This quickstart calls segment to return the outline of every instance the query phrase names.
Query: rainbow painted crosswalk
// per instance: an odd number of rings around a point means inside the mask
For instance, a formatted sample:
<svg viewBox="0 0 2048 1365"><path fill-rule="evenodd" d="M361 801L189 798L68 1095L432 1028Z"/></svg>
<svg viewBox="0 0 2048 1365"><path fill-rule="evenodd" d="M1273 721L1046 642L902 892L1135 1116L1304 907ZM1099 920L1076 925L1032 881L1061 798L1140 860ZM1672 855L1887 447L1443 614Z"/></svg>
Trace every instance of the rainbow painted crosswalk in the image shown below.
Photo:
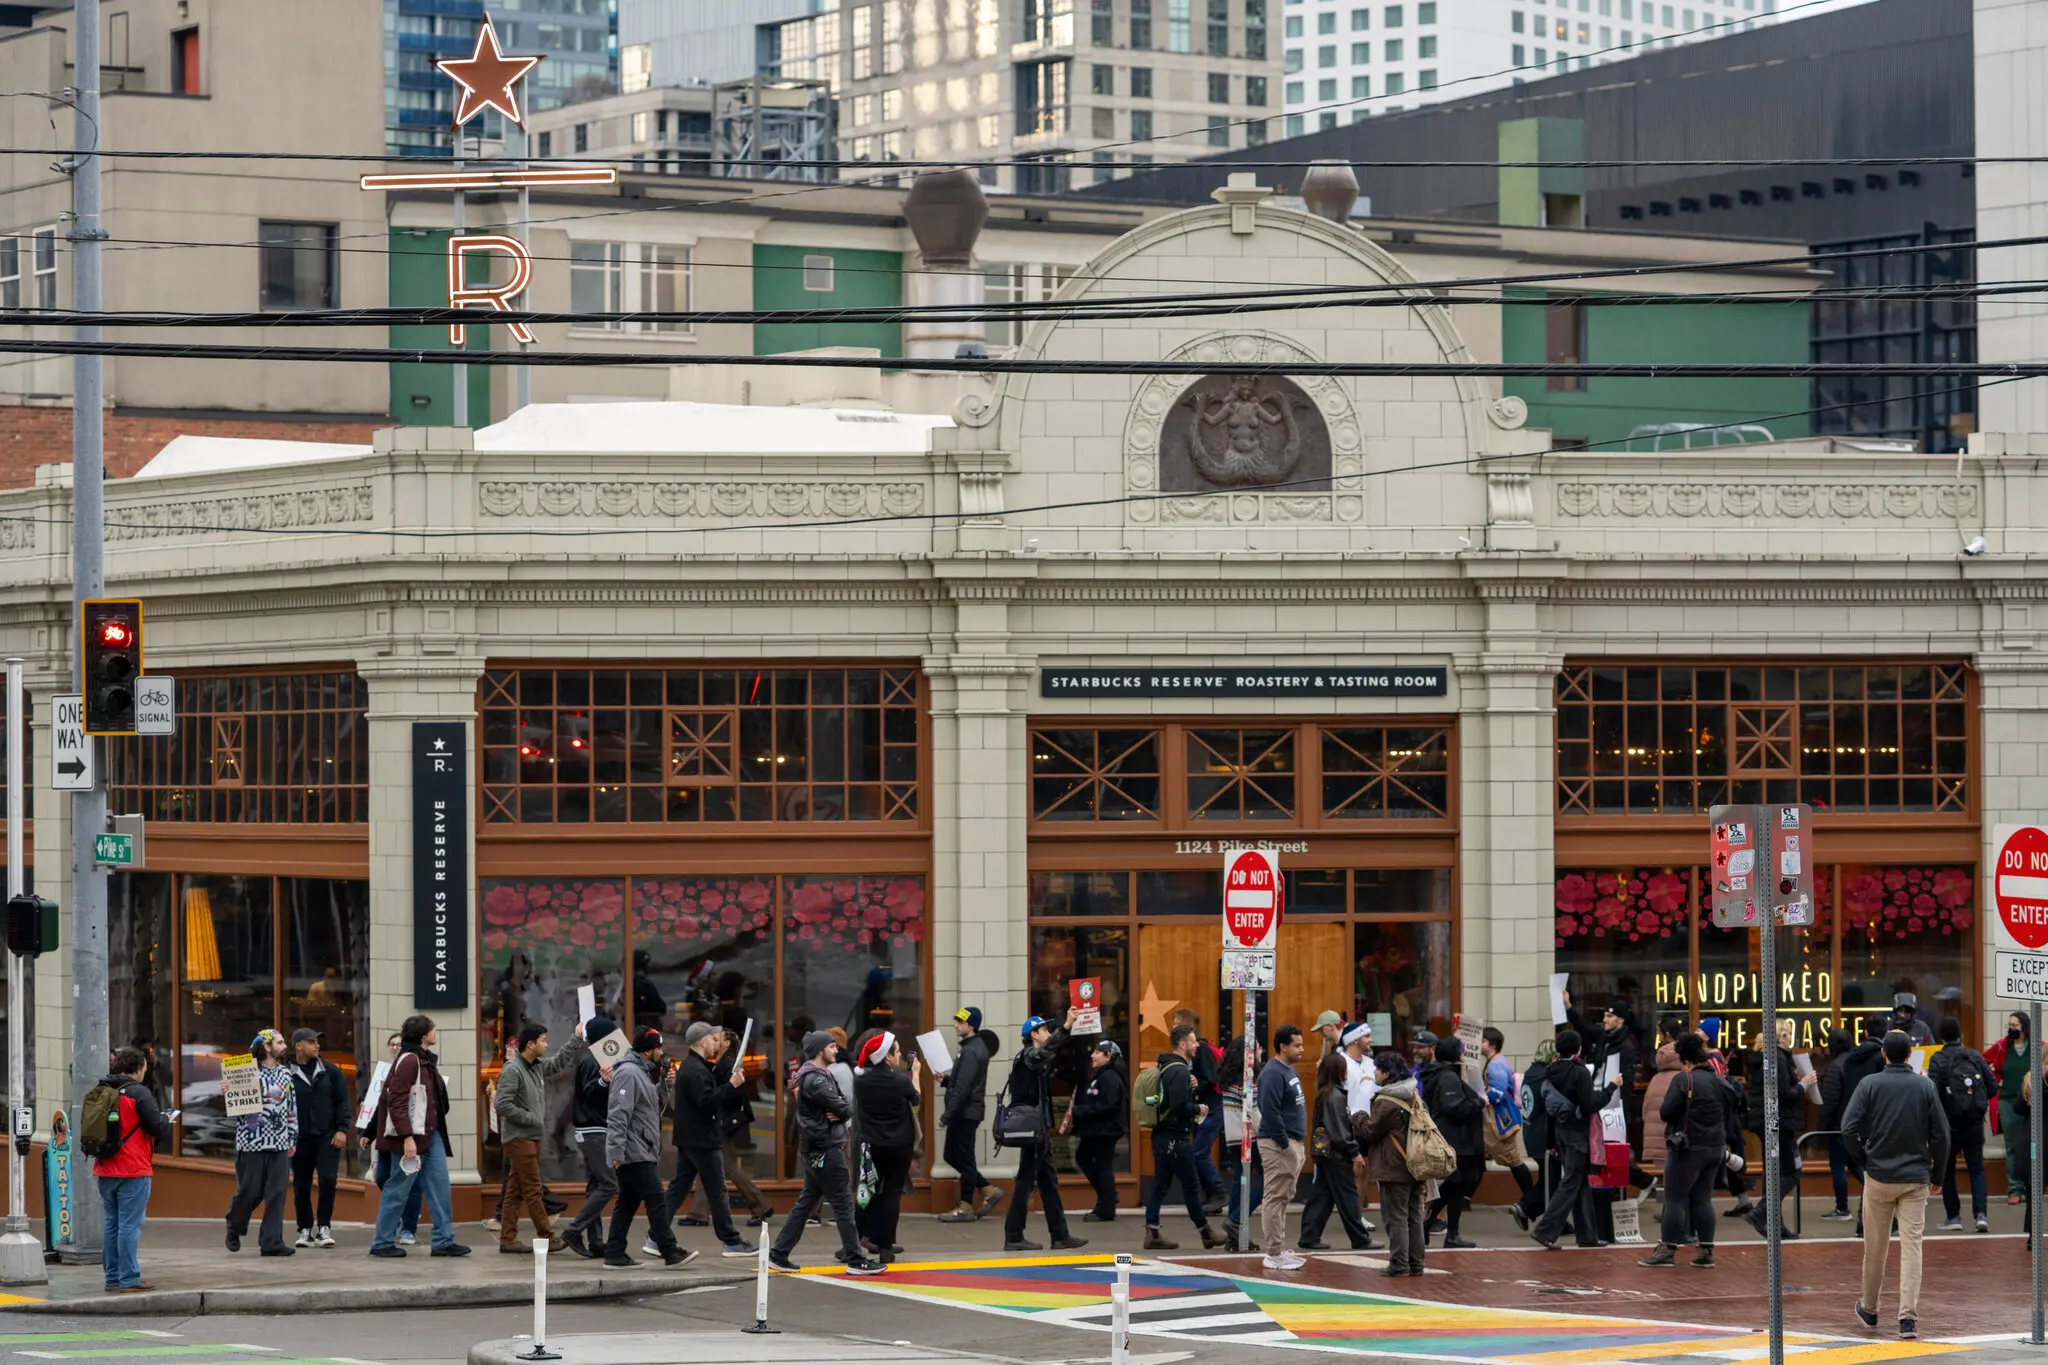
<svg viewBox="0 0 2048 1365"><path fill-rule="evenodd" d="M1768 1342L1763 1333L1615 1317L1499 1309L1304 1286L1168 1263L1140 1261L1131 1272L1131 1329L1134 1335L1244 1342L1280 1348L1499 1365L1633 1365L1637 1362L1743 1365L1766 1358ZM895 1265L884 1278L855 1280L832 1276L828 1281L855 1289L1086 1329L1107 1330L1115 1266L1108 1256L1072 1256ZM1967 1352L1971 1347L1927 1342L1881 1342L1787 1334L1787 1355L1806 1365L1862 1365Z"/></svg>

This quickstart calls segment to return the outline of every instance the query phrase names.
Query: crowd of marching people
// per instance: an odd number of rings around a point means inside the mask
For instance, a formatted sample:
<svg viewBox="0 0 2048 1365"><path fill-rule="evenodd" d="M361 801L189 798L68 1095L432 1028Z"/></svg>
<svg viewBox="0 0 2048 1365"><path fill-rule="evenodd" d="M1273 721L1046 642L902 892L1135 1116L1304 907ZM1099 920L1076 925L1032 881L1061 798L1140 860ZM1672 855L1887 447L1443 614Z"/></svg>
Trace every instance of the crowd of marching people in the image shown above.
<svg viewBox="0 0 2048 1365"><path fill-rule="evenodd" d="M1566 1000L1566 1019L1518 1071L1500 1029L1478 1029L1475 1057L1458 1036L1375 1040L1371 1025L1325 1010L1309 1030L1279 1022L1268 1037L1210 1042L1190 1009L1174 1015L1165 1049L1135 1073L1113 1039L1076 1047L1074 1019L1027 1018L998 1085L1000 1043L972 1005L953 1015L955 1050L936 1085L943 1157L958 1178L958 1203L939 1222L978 1223L1009 1198L1002 1247L1011 1252L1078 1250L1054 1163L1063 1152L1089 1183L1088 1223L1119 1220L1118 1149L1130 1138L1150 1145L1142 1247L1171 1252L1161 1214L1174 1190L1204 1250L1255 1244L1268 1270L1299 1270L1302 1251L1385 1248L1385 1276L1422 1275L1427 1247L1472 1248L1463 1223L1490 1165L1506 1171L1519 1193L1506 1212L1539 1247L1613 1245L1616 1203L1630 1189L1662 1189L1661 1221L1644 1267L1714 1267L1721 1193L1761 1235L1799 1236L1764 1204L1749 1134L1764 1135L1765 1055L1666 1015L1647 1040L1627 999L1588 1021ZM646 1224L640 1253L680 1266L700 1254L677 1243L675 1222L709 1227L724 1257L755 1257L727 1192L731 1180L750 1228L766 1225L774 1208L734 1156L754 1113L738 1035L705 1021L688 1024L676 1059L662 1030L642 1026L596 1052L621 1026L596 1015L556 1049L545 1026L526 1024L509 1043L490 1101L506 1169L492 1228L501 1254L532 1254L518 1234L523 1218L551 1250L631 1268L636 1218ZM2022 1014L1986 1053L1965 1045L1957 1018L1925 1021L1904 993L1892 1011L1798 1053L1789 1020L1774 1041L1781 1192L1797 1195L1803 1130L1824 1139L1834 1205L1822 1218L1857 1222L1866 1250L1859 1318L1871 1326L1894 1229L1901 1244L1899 1332L1915 1336L1925 1205L1939 1191L1947 1230L1988 1230L1986 1136L2003 1135L2009 1204L2022 1202L2033 1051ZM449 1187L448 1093L437 1062L435 1022L420 1014L391 1036L381 1086L359 1104L312 1029L252 1039L260 1104L235 1120L236 1180L224 1242L238 1252L255 1216L261 1256L336 1246L330 1227L339 1159L352 1140L373 1157L379 1204L369 1255L402 1259L429 1215L432 1257L460 1257ZM803 1185L766 1258L787 1271L807 1230L831 1222L847 1274L878 1275L898 1255L901 1200L923 1161L923 1065L894 1033L876 1028L851 1041L838 1029L804 1032L787 1078ZM127 1047L86 1103L82 1150L93 1158L106 1216L106 1290L143 1291L137 1250L156 1143L174 1120L144 1083L148 1057ZM586 1189L574 1214L546 1188L540 1163L549 1085L563 1080ZM985 1139L1015 1155L1016 1179L1006 1195L978 1166ZM662 1186L664 1117L675 1149L673 1178ZM1048 1243L1026 1236L1034 1195ZM298 1239L283 1235L289 1186ZM1966 1224L1956 1158L1969 1188Z"/></svg>

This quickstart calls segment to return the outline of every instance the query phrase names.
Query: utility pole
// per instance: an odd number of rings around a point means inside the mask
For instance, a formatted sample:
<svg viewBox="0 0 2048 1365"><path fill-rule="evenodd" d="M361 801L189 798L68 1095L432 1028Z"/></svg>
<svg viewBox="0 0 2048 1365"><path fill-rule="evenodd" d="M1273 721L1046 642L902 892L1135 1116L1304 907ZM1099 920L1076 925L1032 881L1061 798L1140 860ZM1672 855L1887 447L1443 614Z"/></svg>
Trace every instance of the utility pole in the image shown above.
<svg viewBox="0 0 2048 1365"><path fill-rule="evenodd" d="M27 727L24 711L23 660L13 656L6 660L7 897L11 901L25 892L24 834L26 822L25 748ZM9 1145L9 1195L4 1234L0 1234L0 1284L12 1286L47 1283L40 1239L31 1232L26 1210L26 1138ZM24 986L28 970L23 958L6 952L8 1000L8 1102L10 1121L26 1107Z"/></svg>
<svg viewBox="0 0 2048 1365"><path fill-rule="evenodd" d="M93 790L73 794L71 888L72 1043L70 1063L70 1132L79 1133L84 1095L108 1069L107 883L94 858L95 836L108 827L103 760ZM71 168L73 308L82 315L101 311L101 166L95 153L103 139L100 112L101 23L98 0L81 0L74 8L74 147L81 149ZM74 359L71 668L73 679L80 678L82 603L103 593L103 381L101 357L84 353ZM73 1264L98 1262L101 1258L102 1214L97 1198L75 1199L71 1241L59 1249L62 1261ZM91 323L74 329L80 343L98 343L102 328Z"/></svg>

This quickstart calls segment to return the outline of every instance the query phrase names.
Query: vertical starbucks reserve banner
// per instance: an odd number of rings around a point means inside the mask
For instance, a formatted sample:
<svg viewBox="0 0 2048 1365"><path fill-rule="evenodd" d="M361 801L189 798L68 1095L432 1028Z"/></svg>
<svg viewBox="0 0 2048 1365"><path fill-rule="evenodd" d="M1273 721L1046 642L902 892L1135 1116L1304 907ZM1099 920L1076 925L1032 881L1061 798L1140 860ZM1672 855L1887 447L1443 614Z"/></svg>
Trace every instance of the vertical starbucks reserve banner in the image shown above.
<svg viewBox="0 0 2048 1365"><path fill-rule="evenodd" d="M468 943L469 903L467 800L471 771L466 759L466 728L463 722L434 721L413 723L413 825L414 1007L421 1009L465 1007L470 972Z"/></svg>
<svg viewBox="0 0 2048 1365"><path fill-rule="evenodd" d="M1044 668L1040 673L1042 698L1127 698L1421 697L1447 695L1447 672L1443 666L1267 666L1203 668L1177 667L1122 667Z"/></svg>

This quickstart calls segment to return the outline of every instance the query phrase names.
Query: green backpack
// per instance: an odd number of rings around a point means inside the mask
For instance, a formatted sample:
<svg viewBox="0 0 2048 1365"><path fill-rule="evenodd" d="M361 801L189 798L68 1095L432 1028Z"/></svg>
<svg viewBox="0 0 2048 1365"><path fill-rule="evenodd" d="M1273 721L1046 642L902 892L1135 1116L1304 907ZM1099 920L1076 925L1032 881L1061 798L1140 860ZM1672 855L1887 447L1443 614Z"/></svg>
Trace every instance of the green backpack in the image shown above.
<svg viewBox="0 0 2048 1365"><path fill-rule="evenodd" d="M102 1083L87 1091L82 1108L79 1138L79 1148L83 1155L96 1160L108 1160L118 1155L124 1142L119 1111L120 1088Z"/></svg>
<svg viewBox="0 0 2048 1365"><path fill-rule="evenodd" d="M1138 1098L1137 1122L1140 1129L1147 1130L1155 1128L1158 1120L1158 1108L1163 1096L1163 1068L1156 1064L1142 1069L1136 1080L1136 1094ZM1186 1063L1176 1059L1167 1064L1186 1067Z"/></svg>

